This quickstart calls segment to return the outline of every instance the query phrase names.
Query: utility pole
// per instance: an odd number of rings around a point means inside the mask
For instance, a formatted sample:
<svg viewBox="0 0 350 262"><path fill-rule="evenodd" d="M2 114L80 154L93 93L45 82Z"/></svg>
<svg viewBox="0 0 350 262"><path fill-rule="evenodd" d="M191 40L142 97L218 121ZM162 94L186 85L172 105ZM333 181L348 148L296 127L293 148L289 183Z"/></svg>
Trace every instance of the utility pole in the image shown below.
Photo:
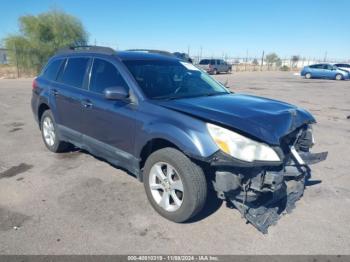
<svg viewBox="0 0 350 262"><path fill-rule="evenodd" d="M200 48L200 53L199 62L202 58L202 53L203 49L201 45Z"/></svg>
<svg viewBox="0 0 350 262"><path fill-rule="evenodd" d="M324 58L324 62L328 61L327 60L327 52L326 50Z"/></svg>
<svg viewBox="0 0 350 262"><path fill-rule="evenodd" d="M15 53L16 64L17 72L17 77L18 79L20 75L19 74L19 70L18 55L16 45L15 43L14 46L15 51L14 49Z"/></svg>
<svg viewBox="0 0 350 262"><path fill-rule="evenodd" d="M190 56L190 45L188 45L187 55Z"/></svg>
<svg viewBox="0 0 350 262"><path fill-rule="evenodd" d="M260 71L262 71L262 69L264 61L264 49L263 51L261 60Z"/></svg>
<svg viewBox="0 0 350 262"><path fill-rule="evenodd" d="M247 71L248 55L248 50L246 50L246 57L245 61L246 59L245 64L245 71Z"/></svg>
<svg viewBox="0 0 350 262"><path fill-rule="evenodd" d="M97 42L95 37L94 41L94 45L97 46Z"/></svg>

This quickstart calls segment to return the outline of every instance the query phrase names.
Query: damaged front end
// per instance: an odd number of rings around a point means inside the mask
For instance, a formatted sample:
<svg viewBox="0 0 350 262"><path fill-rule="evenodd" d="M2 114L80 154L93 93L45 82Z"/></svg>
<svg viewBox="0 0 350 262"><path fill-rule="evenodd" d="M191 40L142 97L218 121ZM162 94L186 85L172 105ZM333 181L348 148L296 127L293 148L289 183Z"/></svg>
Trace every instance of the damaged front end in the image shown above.
<svg viewBox="0 0 350 262"><path fill-rule="evenodd" d="M210 160L211 165L215 167L215 176L214 187L217 192L219 198L226 200L241 212L243 217L263 233L267 233L268 227L277 223L282 214L286 213L290 213L295 206L295 202L300 199L303 194L306 182L311 176L311 171L309 165L325 160L327 156L327 152L315 154L310 152L313 142L312 129L306 125L295 130L281 139L281 145L276 149L282 157L281 163L246 163L234 160L228 155L219 150Z"/></svg>

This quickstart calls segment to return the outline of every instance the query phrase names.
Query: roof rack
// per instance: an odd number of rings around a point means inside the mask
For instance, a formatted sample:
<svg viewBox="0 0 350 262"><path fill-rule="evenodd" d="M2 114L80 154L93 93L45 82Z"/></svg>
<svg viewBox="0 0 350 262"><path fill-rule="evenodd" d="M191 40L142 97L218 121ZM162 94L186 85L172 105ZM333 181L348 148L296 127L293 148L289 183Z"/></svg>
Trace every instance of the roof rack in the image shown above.
<svg viewBox="0 0 350 262"><path fill-rule="evenodd" d="M115 50L109 47L97 46L93 46L85 45L83 46L71 46L63 48L59 50L58 50L56 54L69 53L84 52L97 53L101 53L111 55L115 54L116 52Z"/></svg>
<svg viewBox="0 0 350 262"><path fill-rule="evenodd" d="M167 56L171 56L173 57L175 56L171 53L167 51L160 50L148 49L128 49L130 50L125 50L128 51L143 52L148 53L152 53L159 54Z"/></svg>

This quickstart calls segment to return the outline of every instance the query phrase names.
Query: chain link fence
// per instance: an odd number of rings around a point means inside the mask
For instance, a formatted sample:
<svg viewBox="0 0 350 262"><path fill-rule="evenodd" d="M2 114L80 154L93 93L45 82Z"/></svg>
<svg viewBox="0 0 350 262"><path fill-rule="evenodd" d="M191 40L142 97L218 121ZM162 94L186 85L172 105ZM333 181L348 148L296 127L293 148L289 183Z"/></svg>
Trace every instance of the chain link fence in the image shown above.
<svg viewBox="0 0 350 262"><path fill-rule="evenodd" d="M223 56L219 57L207 56L192 56L194 64L198 64L200 60L205 59L222 59L229 63L233 65L232 70L237 72L252 71L280 71L278 70L287 71L299 71L305 66L320 63L350 63L350 59L344 59L344 60L328 58L304 57L299 57L299 59L292 59L293 55L289 58L280 58L277 62L269 63L266 60L266 55L259 57L237 57Z"/></svg>
<svg viewBox="0 0 350 262"><path fill-rule="evenodd" d="M232 71L236 72L255 71L298 71L305 66L318 63L350 63L350 59L345 60L326 58L306 57L298 56L298 59L293 59L293 56L289 57L280 58L277 62L269 63L266 60L266 54L262 54L262 57L237 57L224 55L220 57L206 56L191 56L194 64L198 64L201 59L223 59L232 65ZM37 59L33 60L33 58L32 53L38 51L29 49L8 49L0 48L0 78L11 78L32 77L36 75L40 70L42 62Z"/></svg>
<svg viewBox="0 0 350 262"><path fill-rule="evenodd" d="M32 77L36 75L40 71L42 63L45 63L45 58L42 58L38 55L33 55L34 53L38 53L38 50L29 48L27 49L18 48L10 49L0 48L0 78L19 78Z"/></svg>

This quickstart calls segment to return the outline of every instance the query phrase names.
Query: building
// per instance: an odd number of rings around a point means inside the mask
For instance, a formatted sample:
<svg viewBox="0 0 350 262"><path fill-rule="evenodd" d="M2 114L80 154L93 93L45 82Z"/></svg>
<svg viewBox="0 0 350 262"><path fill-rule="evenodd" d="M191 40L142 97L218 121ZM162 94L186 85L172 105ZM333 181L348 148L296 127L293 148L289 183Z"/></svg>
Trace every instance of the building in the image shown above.
<svg viewBox="0 0 350 262"><path fill-rule="evenodd" d="M8 58L7 49L1 48L0 49L0 64L8 64Z"/></svg>

